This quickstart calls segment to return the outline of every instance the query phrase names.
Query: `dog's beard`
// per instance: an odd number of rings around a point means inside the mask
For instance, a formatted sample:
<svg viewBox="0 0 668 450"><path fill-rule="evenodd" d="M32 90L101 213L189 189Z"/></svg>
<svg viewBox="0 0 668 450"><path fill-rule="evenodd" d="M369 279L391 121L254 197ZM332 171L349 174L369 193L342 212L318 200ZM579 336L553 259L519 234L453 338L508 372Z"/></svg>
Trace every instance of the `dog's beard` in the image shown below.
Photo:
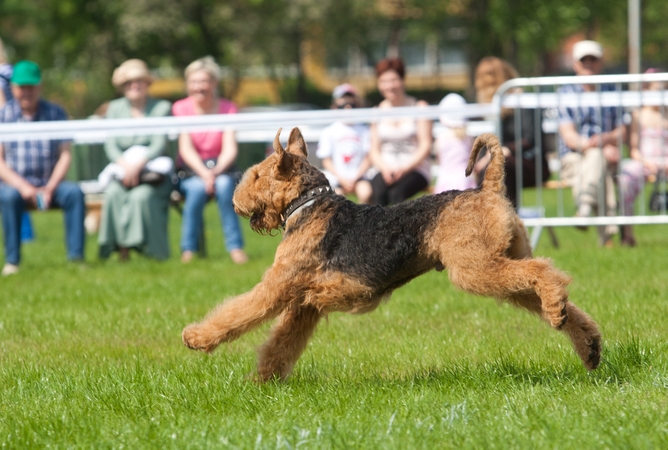
<svg viewBox="0 0 668 450"><path fill-rule="evenodd" d="M253 231L262 234L267 231L265 223L265 215L263 211L258 213L253 213L250 218L250 226Z"/></svg>

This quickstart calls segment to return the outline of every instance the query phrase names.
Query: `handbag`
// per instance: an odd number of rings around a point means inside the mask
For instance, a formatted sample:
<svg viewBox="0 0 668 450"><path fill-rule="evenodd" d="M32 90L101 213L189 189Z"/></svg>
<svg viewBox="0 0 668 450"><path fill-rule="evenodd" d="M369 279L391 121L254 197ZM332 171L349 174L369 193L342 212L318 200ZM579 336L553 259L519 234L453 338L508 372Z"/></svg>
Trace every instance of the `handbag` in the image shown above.
<svg viewBox="0 0 668 450"><path fill-rule="evenodd" d="M660 186L661 178L658 176L654 184L654 188L650 196L649 205L650 211L657 212L668 210L668 195L666 191L660 192Z"/></svg>
<svg viewBox="0 0 668 450"><path fill-rule="evenodd" d="M149 171L144 169L140 172L139 177L139 183L141 184L158 185L162 183L166 179L166 175L157 172Z"/></svg>
<svg viewBox="0 0 668 450"><path fill-rule="evenodd" d="M183 165L176 170L177 181L186 179L196 175L196 174L188 165ZM224 173L233 177L235 184L239 182L241 178L241 172L237 170L234 164L227 169ZM206 167L212 169L216 166L217 158L212 158L210 159L204 159L203 162Z"/></svg>
<svg viewBox="0 0 668 450"><path fill-rule="evenodd" d="M181 161L181 166L177 170L176 174L180 180L186 179L196 175L193 169L186 165ZM217 158L211 158L209 159L204 159L203 162L207 168L212 169L216 166Z"/></svg>

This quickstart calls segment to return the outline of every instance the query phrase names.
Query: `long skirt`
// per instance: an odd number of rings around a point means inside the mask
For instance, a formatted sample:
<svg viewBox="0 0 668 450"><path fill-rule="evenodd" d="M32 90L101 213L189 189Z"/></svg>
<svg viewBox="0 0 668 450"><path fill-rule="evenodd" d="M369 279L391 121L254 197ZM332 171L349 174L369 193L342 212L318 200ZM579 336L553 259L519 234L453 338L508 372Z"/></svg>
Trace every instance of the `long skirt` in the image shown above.
<svg viewBox="0 0 668 450"><path fill-rule="evenodd" d="M101 217L101 221L98 239L100 258L108 258L112 252L122 247L135 249L150 257L161 260L169 257L169 250L167 228L168 220L169 197L173 187L172 181L168 179L158 185L141 184L131 189L127 188L117 181L112 181L105 192L105 197Z"/></svg>

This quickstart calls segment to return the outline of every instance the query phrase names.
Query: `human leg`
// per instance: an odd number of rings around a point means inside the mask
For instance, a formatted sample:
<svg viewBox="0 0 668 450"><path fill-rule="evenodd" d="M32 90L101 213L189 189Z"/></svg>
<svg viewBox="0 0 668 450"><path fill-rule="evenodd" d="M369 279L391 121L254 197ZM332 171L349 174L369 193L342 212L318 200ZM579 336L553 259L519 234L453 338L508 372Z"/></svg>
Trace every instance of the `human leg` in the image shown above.
<svg viewBox="0 0 668 450"><path fill-rule="evenodd" d="M202 226L203 216L203 210L208 198L203 180L195 175L182 181L181 185L181 189L185 195L185 199L183 211L182 230L180 246L183 253L197 251L199 247L199 234Z"/></svg>
<svg viewBox="0 0 668 450"><path fill-rule="evenodd" d="M238 217L234 210L232 199L236 183L233 177L227 174L222 174L216 178L215 183L216 199L220 218L223 230L225 246L229 253L235 263L242 264L247 261L247 257L243 250L244 243Z"/></svg>
<svg viewBox="0 0 668 450"><path fill-rule="evenodd" d="M18 266L20 262L20 228L22 216L25 208L25 203L18 190L3 183L0 187L0 213L2 217L2 224L4 237L5 257L5 263L15 266Z"/></svg>
<svg viewBox="0 0 668 450"><path fill-rule="evenodd" d="M156 186L145 184L139 185L131 190L129 199L130 203L137 205L141 218L141 225L144 237L139 245L144 251L146 255L159 260L163 260L168 258L170 253L167 234L168 224L169 196L172 189L172 183L169 179Z"/></svg>
<svg viewBox="0 0 668 450"><path fill-rule="evenodd" d="M358 199L359 203L363 204L367 204L371 201L372 192L373 192L371 183L367 180L358 180L355 185L355 193Z"/></svg>
<svg viewBox="0 0 668 450"><path fill-rule="evenodd" d="M411 171L405 175L399 180L393 184L388 189L388 196L389 204L392 205L400 203L408 199L419 192L423 190L428 186L428 182L423 175L415 171Z"/></svg>
<svg viewBox="0 0 668 450"><path fill-rule="evenodd" d="M82 260L84 257L85 233L84 223L85 213L85 207L84 194L76 183L67 181L63 181L55 188L53 196L53 205L64 210L64 218L66 237L67 258L70 260Z"/></svg>
<svg viewBox="0 0 668 450"><path fill-rule="evenodd" d="M372 187L371 204L385 206L388 204L388 200L387 193L388 187L385 182L383 178L381 173L377 173L371 182Z"/></svg>

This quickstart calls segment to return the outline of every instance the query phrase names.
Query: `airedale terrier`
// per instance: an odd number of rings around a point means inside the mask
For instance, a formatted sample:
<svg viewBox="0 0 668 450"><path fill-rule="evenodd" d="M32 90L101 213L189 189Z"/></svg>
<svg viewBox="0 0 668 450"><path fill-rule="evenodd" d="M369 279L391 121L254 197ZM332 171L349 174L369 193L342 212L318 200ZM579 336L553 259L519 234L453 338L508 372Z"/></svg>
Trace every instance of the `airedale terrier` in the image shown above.
<svg viewBox="0 0 668 450"><path fill-rule="evenodd" d="M497 138L491 134L482 135L475 141L467 169L469 175L481 148L486 146L491 154L491 160L480 188L428 195L390 207L358 205L334 193L323 174L307 161L307 148L299 130L295 127L290 134L287 150L282 147L277 133L274 143L275 153L260 163L248 169L234 194L233 203L238 214L250 219L251 229L265 234L283 228L283 239L277 250L274 263L251 291L225 301L200 323L190 325L183 330L182 340L189 348L211 352L221 343L231 341L267 320L279 317L269 339L260 350L258 369L260 379L284 378L288 376L321 318L333 311L360 313L372 311L397 288L427 271L447 269L452 284L470 293L502 299L539 315L554 328L566 331L587 370L595 369L600 362L601 338L595 322L570 301L566 290L571 278L554 267L549 259L532 257L527 232L504 194L504 157Z"/></svg>

